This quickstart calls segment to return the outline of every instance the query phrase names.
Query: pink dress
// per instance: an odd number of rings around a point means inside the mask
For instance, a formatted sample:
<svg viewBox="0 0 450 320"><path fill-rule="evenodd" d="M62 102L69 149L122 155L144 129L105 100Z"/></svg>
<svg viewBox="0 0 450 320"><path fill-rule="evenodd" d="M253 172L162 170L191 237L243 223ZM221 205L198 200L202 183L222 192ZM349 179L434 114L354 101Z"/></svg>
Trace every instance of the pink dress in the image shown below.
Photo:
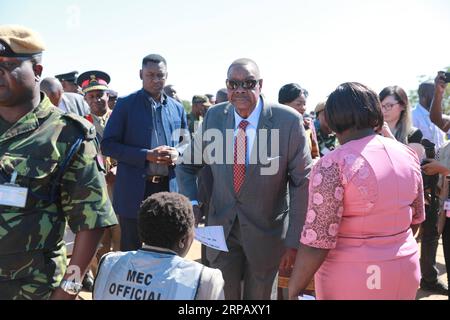
<svg viewBox="0 0 450 320"><path fill-rule="evenodd" d="M315 276L317 299L414 299L419 285L420 273L418 247L409 225L421 223L424 219L424 208L422 179L419 163L414 151L394 140L375 135L348 142L319 160L312 170L309 189L309 200L308 211L300 243L317 248L330 249L329 254Z"/></svg>

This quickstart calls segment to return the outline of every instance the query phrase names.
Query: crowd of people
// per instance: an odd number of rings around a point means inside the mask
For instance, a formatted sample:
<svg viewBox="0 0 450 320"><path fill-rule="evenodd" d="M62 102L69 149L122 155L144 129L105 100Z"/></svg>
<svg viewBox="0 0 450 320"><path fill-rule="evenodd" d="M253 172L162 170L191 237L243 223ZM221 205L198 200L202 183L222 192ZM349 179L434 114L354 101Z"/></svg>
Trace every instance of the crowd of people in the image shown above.
<svg viewBox="0 0 450 320"><path fill-rule="evenodd" d="M140 72L142 89L122 97L109 87L110 77L105 71L70 72L42 79L44 44L37 33L25 27L0 25L0 231L0 299L75 299L83 287L93 292L93 299L124 300L260 300L279 299L278 273L289 275L288 298L294 300L301 299L313 279L316 299L415 299L418 287L448 296L448 284L439 281L435 254L442 234L447 273L450 265L450 143L446 143L446 133L450 128L450 118L443 114L444 95L450 75L439 71L434 82L420 84L418 105L412 107L404 90L398 86L388 86L378 94L364 84L353 82L343 83L315 108L313 115L306 113L308 91L295 82L280 87L278 103L271 102L262 95L263 79L256 61L245 58L234 60L227 69L226 87L213 94L197 94L192 99L192 111L187 114L174 85L166 85L168 63L162 55L152 54L143 57ZM193 241L195 227L199 225L223 226L228 252L202 246L201 263L185 259ZM67 246L71 234L74 246Z"/></svg>

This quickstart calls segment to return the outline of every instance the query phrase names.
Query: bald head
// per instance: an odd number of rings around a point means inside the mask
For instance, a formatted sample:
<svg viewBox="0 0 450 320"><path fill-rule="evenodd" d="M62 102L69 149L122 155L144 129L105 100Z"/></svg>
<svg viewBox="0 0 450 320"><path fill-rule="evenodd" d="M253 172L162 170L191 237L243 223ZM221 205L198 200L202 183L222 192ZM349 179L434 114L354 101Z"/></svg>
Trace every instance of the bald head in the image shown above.
<svg viewBox="0 0 450 320"><path fill-rule="evenodd" d="M425 82L421 83L418 89L419 101L420 104L428 110L430 109L434 94L435 85L431 82Z"/></svg>
<svg viewBox="0 0 450 320"><path fill-rule="evenodd" d="M256 79L260 79L261 78L260 71L258 66L253 60L246 58L242 58L234 61L230 66L228 70L227 75L229 77L232 70L233 69L237 67L244 67L251 71L252 73L256 78Z"/></svg>
<svg viewBox="0 0 450 320"><path fill-rule="evenodd" d="M44 92L47 95L54 106L58 106L62 97L62 95L64 91L62 86L59 80L55 78L50 78L50 77L42 80L40 84L40 90Z"/></svg>

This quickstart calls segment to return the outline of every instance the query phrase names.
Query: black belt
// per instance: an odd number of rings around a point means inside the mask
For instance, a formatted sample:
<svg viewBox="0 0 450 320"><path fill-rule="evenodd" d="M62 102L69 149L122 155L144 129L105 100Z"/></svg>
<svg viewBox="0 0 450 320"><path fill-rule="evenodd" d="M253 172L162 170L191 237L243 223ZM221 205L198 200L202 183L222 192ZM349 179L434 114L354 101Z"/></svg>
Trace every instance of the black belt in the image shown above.
<svg viewBox="0 0 450 320"><path fill-rule="evenodd" d="M147 181L154 184L158 184L167 180L169 178L166 176L147 176Z"/></svg>

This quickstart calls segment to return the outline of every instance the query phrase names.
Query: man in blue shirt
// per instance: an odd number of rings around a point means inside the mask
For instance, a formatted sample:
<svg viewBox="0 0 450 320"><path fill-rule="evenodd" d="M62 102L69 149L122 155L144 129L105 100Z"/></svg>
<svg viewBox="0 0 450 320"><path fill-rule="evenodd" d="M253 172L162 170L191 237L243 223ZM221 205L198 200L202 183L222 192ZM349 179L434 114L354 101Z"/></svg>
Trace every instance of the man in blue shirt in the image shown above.
<svg viewBox="0 0 450 320"><path fill-rule="evenodd" d="M153 54L145 57L142 62L140 77L143 83L142 89L123 98L118 99L117 103L105 129L101 145L102 153L117 160L118 166L114 194L113 205L119 217L122 232L121 245L121 251L127 251L136 250L141 247L137 232L137 215L141 202L151 194L164 191L178 192L174 168L180 149L188 142L189 136L185 111L180 103L166 95L163 90L167 76L167 64L165 59L159 55Z"/></svg>

